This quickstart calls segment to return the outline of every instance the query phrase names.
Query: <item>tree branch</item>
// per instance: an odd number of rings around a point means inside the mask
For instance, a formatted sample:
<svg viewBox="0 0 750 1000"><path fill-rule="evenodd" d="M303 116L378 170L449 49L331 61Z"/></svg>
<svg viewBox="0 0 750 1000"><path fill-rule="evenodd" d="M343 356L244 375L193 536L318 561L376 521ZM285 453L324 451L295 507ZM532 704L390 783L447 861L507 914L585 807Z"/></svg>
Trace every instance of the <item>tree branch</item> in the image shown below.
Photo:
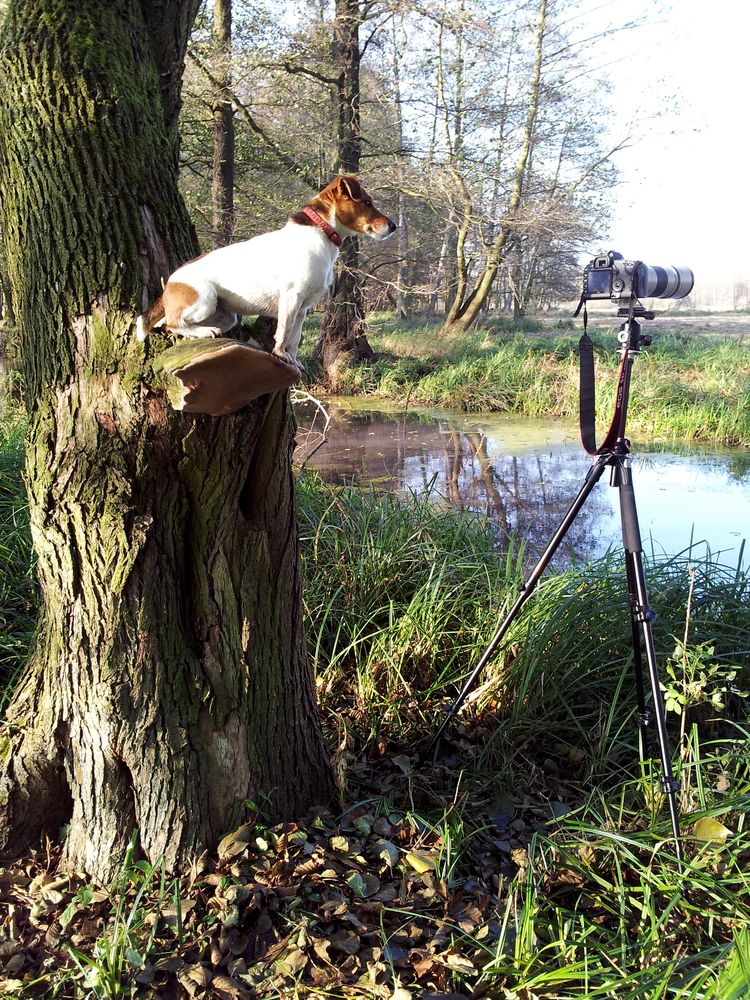
<svg viewBox="0 0 750 1000"><path fill-rule="evenodd" d="M282 149L278 144L263 128L255 119L248 108L240 99L234 90L224 87L252 132L269 152L282 164L293 172L309 187L317 192L321 188L320 179L313 174L305 165L300 163L290 154ZM190 49L188 54L190 58L212 84L216 84L216 80L210 69L194 50Z"/></svg>
<svg viewBox="0 0 750 1000"><path fill-rule="evenodd" d="M340 82L338 77L330 77L309 68L292 62L288 60L278 60L280 61L268 62L263 61L253 64L260 68L276 70L282 69L290 74L307 76L326 86L337 86Z"/></svg>

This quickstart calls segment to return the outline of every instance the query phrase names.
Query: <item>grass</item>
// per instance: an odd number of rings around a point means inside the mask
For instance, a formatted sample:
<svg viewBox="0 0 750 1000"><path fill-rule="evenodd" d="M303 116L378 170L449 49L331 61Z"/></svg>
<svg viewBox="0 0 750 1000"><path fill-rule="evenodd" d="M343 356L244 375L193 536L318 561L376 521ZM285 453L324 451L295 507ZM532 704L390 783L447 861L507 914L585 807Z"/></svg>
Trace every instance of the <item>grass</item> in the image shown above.
<svg viewBox="0 0 750 1000"><path fill-rule="evenodd" d="M492 637L496 623L523 583L519 546L498 552L492 527L480 517L444 509L428 495L397 499L371 492L325 486L311 475L299 482L299 504L305 575L304 597L310 647L324 690L346 687L363 712L361 738L374 738L385 726L392 737L429 723L435 700L448 697ZM519 745L533 742L539 754L555 746L559 732L585 752L594 772L632 755L631 738L619 736L634 708L631 698L613 698L627 683L631 659L629 622L620 556L616 553L547 577L512 628L490 671L496 688L477 703L477 713L491 706L505 721L485 751L491 767L506 766L496 753L517 754ZM691 592L690 649L704 649L705 660L734 669L734 650L747 670L750 618L745 604L748 582L744 571L719 565L706 550L698 550L669 559L653 559L649 567L649 586L659 603L654 635L662 662L671 656L684 629L685 607ZM722 672L697 681L702 659L694 661L692 683L696 691L724 683ZM601 717L601 704L609 705L609 717Z"/></svg>
<svg viewBox="0 0 750 1000"><path fill-rule="evenodd" d="M690 552L670 560L650 560L648 581L659 616L655 631L658 657L673 667L663 673L678 771L682 776L681 805L688 860L683 877L676 878L656 765L640 766L623 570L616 558L571 568L544 581L485 679L484 692L464 713L444 754L448 767L423 783L413 774L409 794L418 799L422 826L437 831L445 886L471 880L498 842L512 844L512 831L531 834L526 850L508 849L514 866L508 876L498 875L497 935L451 938L466 964L456 963L457 983L481 996L742 998L750 990L748 885L750 780L746 693L750 648L749 580L742 570L718 564L708 553ZM308 621L326 709L339 719L346 710L350 745L414 744L435 728L446 700L489 640L503 605L516 594L520 581L518 559L494 552L483 522L458 514L445 517L428 498L392 499L324 488L312 480L301 483ZM457 778L464 795L456 805Z"/></svg>
<svg viewBox="0 0 750 1000"><path fill-rule="evenodd" d="M499 323L452 338L442 337L436 324L400 324L382 316L373 321L370 342L380 358L370 366L349 369L341 375L342 394L367 394L380 398L426 404L472 412L489 410L572 419L578 415L578 332L571 332L563 321L559 330L544 328L536 321L526 321L523 330ZM750 443L750 346L741 340L674 332L656 332L653 343L635 364L630 425L633 430L653 441L679 439L741 445ZM593 331L597 360L597 401L600 422L607 421L612 412L618 362L615 331ZM313 362L307 363L312 379L318 375Z"/></svg>
<svg viewBox="0 0 750 1000"><path fill-rule="evenodd" d="M0 408L0 706L4 705L7 693L17 675L29 644L35 621L36 601L32 552L28 521L28 508L22 476L24 446L25 420L12 408L6 415Z"/></svg>
<svg viewBox="0 0 750 1000"><path fill-rule="evenodd" d="M498 551L495 532L483 518L446 508L432 496L394 497L326 486L311 474L297 481L308 644L317 671L323 719L347 806L342 814L301 817L298 823L269 828L255 811L237 845L166 882L163 870L130 863L113 886L100 890L75 881L35 902L26 867L21 872L14 921L26 930L26 953L46 957L33 982L16 972L8 997L129 997L160 986L239 997L383 997L400 1000L437 993L494 998L648 997L652 1000L739 1000L750 992L750 778L747 694L750 678L750 580L742 567L723 565L705 549L648 561L649 592L656 611L655 638L670 717L687 859L682 877L676 872L656 765L639 759L624 573L618 555L551 575L541 582L450 734L435 765L417 769L414 759L522 584L521 546ZM3 596L5 684L11 684L33 629L35 594L21 479L22 425L11 420L0 436L0 592Z"/></svg>

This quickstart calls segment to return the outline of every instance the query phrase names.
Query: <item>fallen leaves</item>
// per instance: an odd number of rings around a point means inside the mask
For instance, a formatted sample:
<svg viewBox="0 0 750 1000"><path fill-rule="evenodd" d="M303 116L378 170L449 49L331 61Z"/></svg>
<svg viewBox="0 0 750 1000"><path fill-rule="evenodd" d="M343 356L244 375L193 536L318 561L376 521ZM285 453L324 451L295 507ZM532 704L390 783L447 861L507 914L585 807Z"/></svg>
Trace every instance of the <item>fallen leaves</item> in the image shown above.
<svg viewBox="0 0 750 1000"><path fill-rule="evenodd" d="M467 936L482 931L489 942L498 932L492 916L493 881L504 862L487 863L495 848L485 843L473 859L476 876L466 888L449 889L437 871L443 845L440 833L397 811L377 816L362 804L338 819L325 812L270 828L245 823L221 839L214 859L195 864L188 879L144 884L148 867L141 863L123 875L118 889L96 889L74 876L62 878L53 873L54 861L35 856L26 869L0 881L0 897L9 914L0 932L0 968L6 979L29 982L46 968L75 969L71 948L81 957L98 955L104 941L113 942L122 934L125 979L152 996L243 999L281 996L300 986L344 996L420 997L425 990L445 990L459 977L476 977L485 958L481 947L466 947ZM86 969L89 985L97 972ZM478 873L483 865L487 870L486 881Z"/></svg>
<svg viewBox="0 0 750 1000"><path fill-rule="evenodd" d="M718 821L710 817L703 817L696 822L694 826L694 834L697 840L708 843L724 843L732 835L732 831Z"/></svg>
<svg viewBox="0 0 750 1000"><path fill-rule="evenodd" d="M412 808L386 806L385 790L402 788L402 803L418 794L431 798L434 790L423 773L412 773L411 759L404 755L353 766L363 788L371 781L382 793L350 806L341 817L320 810L296 822L265 826L257 815L223 836L213 858L196 859L184 878L144 883L148 867L141 862L108 891L87 885L81 878L56 875L54 853L35 855L13 871L0 872L0 899L7 915L0 927L0 974L24 984L53 971L83 977L70 954L75 950L81 964L102 952L103 944L123 936L123 978L145 996L262 1000L290 995L397 999L454 996L457 985L475 983L494 949L501 929L496 909L505 879L528 864L527 839L556 813L542 797L497 795L476 818L476 829L461 842L443 826L419 818ZM89 989L96 971L86 970ZM454 775L446 769L444 777L452 784Z"/></svg>

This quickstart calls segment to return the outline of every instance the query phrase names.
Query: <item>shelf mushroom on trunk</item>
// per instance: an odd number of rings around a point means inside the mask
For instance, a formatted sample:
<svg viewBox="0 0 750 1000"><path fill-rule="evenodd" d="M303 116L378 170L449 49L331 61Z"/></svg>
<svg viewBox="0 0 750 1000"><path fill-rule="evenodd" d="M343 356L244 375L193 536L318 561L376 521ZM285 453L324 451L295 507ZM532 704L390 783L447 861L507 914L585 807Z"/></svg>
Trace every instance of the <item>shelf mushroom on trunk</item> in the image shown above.
<svg viewBox="0 0 750 1000"><path fill-rule="evenodd" d="M169 401L175 410L219 416L233 413L261 395L290 387L300 381L300 374L297 368L268 352L229 338L182 340L167 349L154 360L154 368L166 390Z"/></svg>

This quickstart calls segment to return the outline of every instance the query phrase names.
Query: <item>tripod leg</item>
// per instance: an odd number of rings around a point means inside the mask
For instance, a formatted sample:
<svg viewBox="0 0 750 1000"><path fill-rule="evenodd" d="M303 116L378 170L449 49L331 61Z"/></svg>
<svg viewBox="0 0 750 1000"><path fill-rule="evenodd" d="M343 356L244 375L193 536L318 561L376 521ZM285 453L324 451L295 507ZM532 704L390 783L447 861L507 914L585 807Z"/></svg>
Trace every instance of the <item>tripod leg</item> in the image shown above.
<svg viewBox="0 0 750 1000"><path fill-rule="evenodd" d="M517 599L493 637L489 645L468 677L461 691L447 712L440 726L424 752L420 755L419 763L426 761L437 747L444 733L451 721L457 714L480 674L493 655L519 611L531 595L539 579L555 553L580 510L602 475L609 461L609 455L601 455L589 468L584 483L539 560L521 589Z"/></svg>
<svg viewBox="0 0 750 1000"><path fill-rule="evenodd" d="M625 558L628 600L631 618L631 631L633 654L633 667L638 711L637 718L639 729L639 749L640 759L644 761L646 750L646 729L651 720L651 714L646 707L641 643L640 620L636 581L636 572L634 562L634 554L625 549Z"/></svg>
<svg viewBox="0 0 750 1000"><path fill-rule="evenodd" d="M662 769L661 783L667 799L678 864L682 863L678 810L676 798L677 783L672 775L671 752L667 731L665 710L660 685L653 638L652 625L655 616L649 605L642 554L642 546L629 459L618 461L614 469L615 483L619 489L622 532L628 570L628 581L632 620L634 624L634 637L638 624L642 633L648 668ZM637 643L637 659L640 659L640 642Z"/></svg>

